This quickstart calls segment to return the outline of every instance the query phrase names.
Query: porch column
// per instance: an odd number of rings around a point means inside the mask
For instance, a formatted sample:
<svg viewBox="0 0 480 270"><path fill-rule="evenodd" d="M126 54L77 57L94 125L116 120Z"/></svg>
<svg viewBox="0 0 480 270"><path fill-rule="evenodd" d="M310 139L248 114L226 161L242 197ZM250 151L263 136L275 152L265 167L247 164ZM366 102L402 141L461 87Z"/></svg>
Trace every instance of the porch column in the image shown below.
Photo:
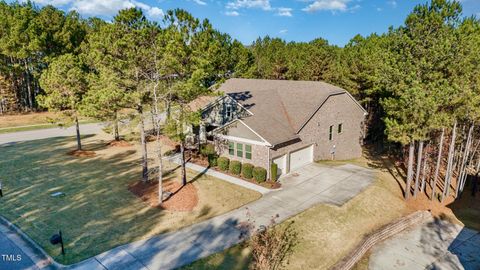
<svg viewBox="0 0 480 270"><path fill-rule="evenodd" d="M204 123L201 123L199 129L199 137L200 143L206 143L207 136L206 135L206 128Z"/></svg>

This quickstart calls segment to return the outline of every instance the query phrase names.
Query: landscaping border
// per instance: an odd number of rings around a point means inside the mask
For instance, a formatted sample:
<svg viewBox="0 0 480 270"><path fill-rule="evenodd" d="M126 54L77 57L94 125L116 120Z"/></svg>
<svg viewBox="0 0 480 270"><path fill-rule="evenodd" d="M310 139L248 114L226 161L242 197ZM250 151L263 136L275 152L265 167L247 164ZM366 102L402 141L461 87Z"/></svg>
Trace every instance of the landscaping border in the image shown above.
<svg viewBox="0 0 480 270"><path fill-rule="evenodd" d="M391 237L396 234L401 232L408 228L421 222L431 217L430 212L426 211L418 211L403 217L393 222L386 225L372 234L365 236L361 242L348 254L341 260L334 265L330 270L348 270L352 269L359 260L364 256L367 251L379 242L383 241Z"/></svg>
<svg viewBox="0 0 480 270"><path fill-rule="evenodd" d="M219 179L239 186L261 193L263 195L273 191L281 190L281 188L277 189L269 189L261 186L239 178L223 173L219 171L208 168L191 162L186 162L186 167L195 171L209 175L215 177ZM163 158L175 163L179 165L181 164L180 155L176 153L176 155L165 157Z"/></svg>

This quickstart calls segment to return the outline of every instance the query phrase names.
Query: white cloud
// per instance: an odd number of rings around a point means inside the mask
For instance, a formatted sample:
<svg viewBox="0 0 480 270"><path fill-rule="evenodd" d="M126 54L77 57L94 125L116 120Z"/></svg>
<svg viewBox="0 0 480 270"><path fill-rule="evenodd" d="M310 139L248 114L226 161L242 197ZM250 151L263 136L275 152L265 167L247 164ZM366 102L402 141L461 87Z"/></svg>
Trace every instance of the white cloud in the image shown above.
<svg viewBox="0 0 480 270"><path fill-rule="evenodd" d="M39 4L42 5L47 5L60 6L64 6L71 3L74 0L34 0L34 2ZM26 2L26 0L22 1L20 2Z"/></svg>
<svg viewBox="0 0 480 270"><path fill-rule="evenodd" d="M289 8L281 7L277 9L277 15L281 16L292 17L292 8Z"/></svg>
<svg viewBox="0 0 480 270"><path fill-rule="evenodd" d="M387 2L387 3L393 7L397 7L397 3L396 0L391 0Z"/></svg>
<svg viewBox="0 0 480 270"><path fill-rule="evenodd" d="M117 14L119 10L123 9L136 7L142 9L147 17L150 19L159 19L163 17L164 13L162 9L157 7L153 6L134 0L32 0L36 3L43 5L52 5L56 6L69 7L70 10L75 10L83 15L90 16L104 16L109 17L113 16Z"/></svg>
<svg viewBox="0 0 480 270"><path fill-rule="evenodd" d="M207 5L207 3L201 0L191 0L194 2L199 5Z"/></svg>
<svg viewBox="0 0 480 270"><path fill-rule="evenodd" d="M322 11L326 10L329 11L341 11L343 12L349 10L348 3L352 1L350 0L317 0L312 3L303 9L301 10L309 12Z"/></svg>
<svg viewBox="0 0 480 270"><path fill-rule="evenodd" d="M285 34L289 31L287 29L283 29L279 31L279 34Z"/></svg>
<svg viewBox="0 0 480 270"><path fill-rule="evenodd" d="M152 19L161 19L163 18L165 14L164 14L163 10L157 7L151 7L147 12L147 16L151 18Z"/></svg>
<svg viewBox="0 0 480 270"><path fill-rule="evenodd" d="M227 3L227 9L235 9L235 10L243 8L257 8L265 10L272 10L271 5L269 0L235 0L235 1Z"/></svg>
<svg viewBox="0 0 480 270"><path fill-rule="evenodd" d="M236 11L228 11L224 13L226 14L224 15L231 16L239 16L240 14Z"/></svg>

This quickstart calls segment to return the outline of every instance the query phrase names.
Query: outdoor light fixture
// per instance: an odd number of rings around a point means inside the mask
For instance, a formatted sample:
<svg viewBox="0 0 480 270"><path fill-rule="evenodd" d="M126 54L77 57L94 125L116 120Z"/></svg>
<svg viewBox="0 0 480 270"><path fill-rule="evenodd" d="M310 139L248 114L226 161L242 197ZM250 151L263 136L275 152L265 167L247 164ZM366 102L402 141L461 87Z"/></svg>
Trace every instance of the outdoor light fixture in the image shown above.
<svg viewBox="0 0 480 270"><path fill-rule="evenodd" d="M50 243L53 245L61 244L61 249L62 255L65 255L63 239L61 230L60 229L58 234L54 234L50 239Z"/></svg>

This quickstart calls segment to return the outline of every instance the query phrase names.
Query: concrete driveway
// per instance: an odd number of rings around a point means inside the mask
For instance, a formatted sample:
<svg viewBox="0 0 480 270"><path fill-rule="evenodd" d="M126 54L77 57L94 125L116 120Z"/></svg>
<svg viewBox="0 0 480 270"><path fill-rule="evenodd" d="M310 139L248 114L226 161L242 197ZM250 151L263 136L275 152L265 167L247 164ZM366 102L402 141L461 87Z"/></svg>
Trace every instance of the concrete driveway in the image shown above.
<svg viewBox="0 0 480 270"><path fill-rule="evenodd" d="M374 179L374 173L372 170L349 164L338 166L328 166L312 163L294 171L280 178L281 185L285 190L285 194L288 194L296 200L303 201L309 203L304 199L309 198L316 203L322 202L341 206L367 187L371 184Z"/></svg>
<svg viewBox="0 0 480 270"><path fill-rule="evenodd" d="M374 270L414 270L418 269L445 270L480 270L480 233L476 231L436 218L431 219L393 237L374 247L369 262L369 269Z"/></svg>

